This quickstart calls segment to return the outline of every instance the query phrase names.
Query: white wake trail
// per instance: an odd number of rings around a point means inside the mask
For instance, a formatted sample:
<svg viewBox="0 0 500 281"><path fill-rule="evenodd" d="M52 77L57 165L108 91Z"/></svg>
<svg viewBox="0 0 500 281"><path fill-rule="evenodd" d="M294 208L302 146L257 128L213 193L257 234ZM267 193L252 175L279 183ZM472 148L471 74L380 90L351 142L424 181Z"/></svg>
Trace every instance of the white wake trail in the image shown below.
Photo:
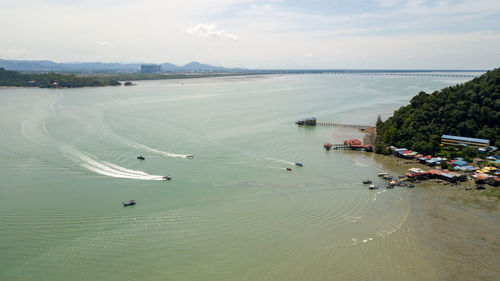
<svg viewBox="0 0 500 281"><path fill-rule="evenodd" d="M274 158L270 157L263 157L266 159L281 163L287 164L290 165L295 165L295 163L290 161L279 159Z"/></svg>
<svg viewBox="0 0 500 281"><path fill-rule="evenodd" d="M115 169L126 173L130 173L139 175L143 175L148 176L148 174L142 171L128 169L114 164L106 161L103 161L103 165L104 164L107 166Z"/></svg>
<svg viewBox="0 0 500 281"><path fill-rule="evenodd" d="M163 176L159 175L151 175L141 171L128 169L115 164L104 161L100 162L88 155L73 148L66 147L62 150L70 155L75 160L84 168L99 174L112 177L120 178L124 178L146 180L164 180Z"/></svg>
<svg viewBox="0 0 500 281"><path fill-rule="evenodd" d="M137 149L141 149L149 151L154 153L158 155L161 155L166 157L181 158L188 158L188 154L182 154L167 152L155 149L145 145L136 142L119 135L115 133L110 130L110 132L124 143L128 145Z"/></svg>

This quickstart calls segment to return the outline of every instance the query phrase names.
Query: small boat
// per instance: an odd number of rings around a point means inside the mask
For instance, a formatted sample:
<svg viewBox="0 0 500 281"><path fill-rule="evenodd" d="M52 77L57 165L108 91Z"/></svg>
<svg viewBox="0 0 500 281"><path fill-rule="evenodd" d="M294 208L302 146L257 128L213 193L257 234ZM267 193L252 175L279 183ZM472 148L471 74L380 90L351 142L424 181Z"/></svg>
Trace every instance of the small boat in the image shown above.
<svg viewBox="0 0 500 281"><path fill-rule="evenodd" d="M292 171L292 169L290 168L286 168L287 171Z"/></svg>
<svg viewBox="0 0 500 281"><path fill-rule="evenodd" d="M161 177L165 180L171 180L172 177L168 175Z"/></svg>
<svg viewBox="0 0 500 281"><path fill-rule="evenodd" d="M378 189L378 187L374 185L370 185L369 188L369 189L374 190L374 189Z"/></svg>
<svg viewBox="0 0 500 281"><path fill-rule="evenodd" d="M388 176L388 173L383 172L378 174L379 177L383 177Z"/></svg>
<svg viewBox="0 0 500 281"><path fill-rule="evenodd" d="M410 188L414 188L416 186L412 184L410 184L406 187Z"/></svg>
<svg viewBox="0 0 500 281"><path fill-rule="evenodd" d="M393 187L397 185L397 182L393 180L389 182L389 186Z"/></svg>
<svg viewBox="0 0 500 281"><path fill-rule="evenodd" d="M479 185L475 187L477 188L475 189L479 190L483 190L487 189L483 186Z"/></svg>
<svg viewBox="0 0 500 281"><path fill-rule="evenodd" d="M363 180L363 184L370 184L373 182L370 180Z"/></svg>
<svg viewBox="0 0 500 281"><path fill-rule="evenodd" d="M190 158L190 159L195 157L192 155L186 155L186 158Z"/></svg>
<svg viewBox="0 0 500 281"><path fill-rule="evenodd" d="M324 149L325 147L326 151L329 151L332 147L332 145L328 142L324 144Z"/></svg>
<svg viewBox="0 0 500 281"><path fill-rule="evenodd" d="M303 164L300 162L296 162L295 165L298 166L303 167Z"/></svg>
<svg viewBox="0 0 500 281"><path fill-rule="evenodd" d="M124 207L129 206L136 205L136 204L135 200L131 200L128 202L122 202L122 203Z"/></svg>
<svg viewBox="0 0 500 281"><path fill-rule="evenodd" d="M138 158L137 159L141 160L145 160L145 157L141 155L140 155L136 157Z"/></svg>
<svg viewBox="0 0 500 281"><path fill-rule="evenodd" d="M472 187L468 186L470 187L466 187L465 190L470 191L468 190L472 190Z"/></svg>

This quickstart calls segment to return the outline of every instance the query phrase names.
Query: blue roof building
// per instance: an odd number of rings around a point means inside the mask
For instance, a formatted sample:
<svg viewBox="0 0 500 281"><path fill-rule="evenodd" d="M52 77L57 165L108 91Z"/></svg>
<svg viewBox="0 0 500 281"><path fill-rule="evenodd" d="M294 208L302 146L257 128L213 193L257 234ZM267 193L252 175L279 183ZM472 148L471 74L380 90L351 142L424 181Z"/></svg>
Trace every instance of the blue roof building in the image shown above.
<svg viewBox="0 0 500 281"><path fill-rule="evenodd" d="M467 162L463 160L458 160L454 162L453 161L453 165L462 166L467 165Z"/></svg>
<svg viewBox="0 0 500 281"><path fill-rule="evenodd" d="M457 136L449 135L442 135L441 140L441 145L446 146L466 146L479 147L477 148L484 147L488 147L489 145L489 140L485 139L474 138Z"/></svg>

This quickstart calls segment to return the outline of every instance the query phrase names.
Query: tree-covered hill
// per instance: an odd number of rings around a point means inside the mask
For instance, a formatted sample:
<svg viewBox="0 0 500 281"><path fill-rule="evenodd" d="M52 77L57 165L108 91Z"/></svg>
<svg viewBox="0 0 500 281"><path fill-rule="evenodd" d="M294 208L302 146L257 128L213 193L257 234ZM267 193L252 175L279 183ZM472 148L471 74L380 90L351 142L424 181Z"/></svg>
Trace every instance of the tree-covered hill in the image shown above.
<svg viewBox="0 0 500 281"><path fill-rule="evenodd" d="M489 139L491 145L500 146L500 67L482 75L466 83L448 87L430 94L421 92L410 100L410 104L395 111L393 116L384 121L377 120L377 138L375 151L379 153L387 153L387 147L391 145L408 148L423 153L435 153L440 151L440 138L442 134Z"/></svg>
<svg viewBox="0 0 500 281"><path fill-rule="evenodd" d="M118 81L111 79L92 77L79 77L72 75L64 75L55 73L33 74L24 74L14 71L10 71L0 68L0 86L27 87L56 88L61 87L65 88L90 87L116 85L121 85Z"/></svg>

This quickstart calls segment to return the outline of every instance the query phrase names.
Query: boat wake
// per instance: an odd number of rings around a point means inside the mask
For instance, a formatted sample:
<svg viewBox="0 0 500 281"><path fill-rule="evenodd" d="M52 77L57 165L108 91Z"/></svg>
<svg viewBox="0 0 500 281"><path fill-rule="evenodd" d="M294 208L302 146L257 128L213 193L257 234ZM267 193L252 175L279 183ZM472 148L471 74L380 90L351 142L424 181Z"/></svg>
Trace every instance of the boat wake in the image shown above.
<svg viewBox="0 0 500 281"><path fill-rule="evenodd" d="M273 161L280 163L286 164L289 165L293 165L291 166L295 165L295 163L290 161L279 159L274 158L270 157L265 157L265 159Z"/></svg>
<svg viewBox="0 0 500 281"><path fill-rule="evenodd" d="M152 148L145 145L133 142L134 141L127 140L127 144L128 144L138 149L143 149L158 155L161 155L166 157L181 158L189 158L187 154L180 154L168 152L163 151Z"/></svg>
<svg viewBox="0 0 500 281"><path fill-rule="evenodd" d="M368 167L370 166L366 164L359 161L360 160L354 159L355 166L356 165L362 167Z"/></svg>
<svg viewBox="0 0 500 281"><path fill-rule="evenodd" d="M123 178L145 180L165 180L163 176L159 175L151 175L141 171L128 169L114 164L109 162L103 161L99 161L84 153L76 150L72 148L64 148L63 151L74 160L78 162L82 167L86 169L102 175L118 178Z"/></svg>
<svg viewBox="0 0 500 281"><path fill-rule="evenodd" d="M103 124L103 125L108 132L123 143L129 146L139 150L145 150L155 154L160 155L165 157L180 158L191 158L193 157L188 157L188 154L182 154L163 151L156 149L150 147L143 144L141 144L129 139L118 134L109 128L107 125Z"/></svg>
<svg viewBox="0 0 500 281"><path fill-rule="evenodd" d="M47 124L50 119L56 116L55 105L63 98L63 94L61 93L58 95L53 95L42 101L33 105L33 110L32 114L21 123L21 132L24 137L30 141L39 145L48 146L52 146L53 141L50 137L50 134L47 128Z"/></svg>

